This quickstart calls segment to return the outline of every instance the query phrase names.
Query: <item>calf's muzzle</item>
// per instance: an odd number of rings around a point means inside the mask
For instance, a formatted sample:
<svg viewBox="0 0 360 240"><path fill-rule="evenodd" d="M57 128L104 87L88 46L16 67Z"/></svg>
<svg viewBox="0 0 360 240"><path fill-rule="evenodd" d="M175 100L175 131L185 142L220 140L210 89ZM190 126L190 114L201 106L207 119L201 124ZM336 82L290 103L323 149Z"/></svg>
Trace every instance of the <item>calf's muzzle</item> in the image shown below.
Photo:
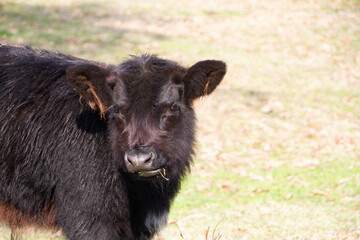
<svg viewBox="0 0 360 240"><path fill-rule="evenodd" d="M139 174L139 176L144 177L152 176L158 174L161 169L156 166L155 162L157 155L155 149L152 147L137 146L137 147L125 151L124 155L124 159L126 167L128 171L128 172L135 173Z"/></svg>

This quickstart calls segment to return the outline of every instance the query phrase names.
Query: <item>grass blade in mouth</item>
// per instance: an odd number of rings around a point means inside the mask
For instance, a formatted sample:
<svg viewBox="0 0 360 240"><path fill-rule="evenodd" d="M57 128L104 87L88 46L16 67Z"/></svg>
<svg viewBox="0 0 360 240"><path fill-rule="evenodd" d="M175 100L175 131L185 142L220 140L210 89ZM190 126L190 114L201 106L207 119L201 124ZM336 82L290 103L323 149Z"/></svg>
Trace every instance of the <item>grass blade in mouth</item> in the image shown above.
<svg viewBox="0 0 360 240"><path fill-rule="evenodd" d="M161 172L162 169L160 168L158 169L157 169L149 171L140 171L136 173L141 177L147 177L154 176Z"/></svg>
<svg viewBox="0 0 360 240"><path fill-rule="evenodd" d="M167 181L169 181L169 178L166 177L166 169L164 168L160 168L155 170L149 171L140 171L136 173L141 177L147 177L154 176L158 174Z"/></svg>
<svg viewBox="0 0 360 240"><path fill-rule="evenodd" d="M163 178L167 181L169 181L169 179L165 177L166 175L166 169L164 168L162 168L163 172L163 174L160 170L159 172L162 178Z"/></svg>

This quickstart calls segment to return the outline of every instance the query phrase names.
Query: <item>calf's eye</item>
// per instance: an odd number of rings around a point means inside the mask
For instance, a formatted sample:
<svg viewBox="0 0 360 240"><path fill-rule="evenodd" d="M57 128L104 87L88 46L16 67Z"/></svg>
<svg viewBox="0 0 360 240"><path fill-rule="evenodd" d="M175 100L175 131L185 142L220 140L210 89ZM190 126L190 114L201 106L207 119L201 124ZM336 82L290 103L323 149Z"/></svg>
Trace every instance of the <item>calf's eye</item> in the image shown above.
<svg viewBox="0 0 360 240"><path fill-rule="evenodd" d="M175 112L180 110L180 106L177 104L173 104L170 108L171 111Z"/></svg>
<svg viewBox="0 0 360 240"><path fill-rule="evenodd" d="M119 113L119 108L116 106L113 107L113 112L115 113Z"/></svg>

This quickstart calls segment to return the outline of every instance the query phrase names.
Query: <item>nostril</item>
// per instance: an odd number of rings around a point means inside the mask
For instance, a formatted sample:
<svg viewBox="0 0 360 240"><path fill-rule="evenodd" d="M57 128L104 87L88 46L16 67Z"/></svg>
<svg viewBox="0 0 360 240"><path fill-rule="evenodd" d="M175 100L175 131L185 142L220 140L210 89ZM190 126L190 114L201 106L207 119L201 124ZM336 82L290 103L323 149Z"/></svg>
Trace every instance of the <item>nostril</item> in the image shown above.
<svg viewBox="0 0 360 240"><path fill-rule="evenodd" d="M148 163L152 161L155 157L155 154L152 152L151 151L145 160L144 163Z"/></svg>
<svg viewBox="0 0 360 240"><path fill-rule="evenodd" d="M128 154L129 153L125 152L124 157L125 162L128 163L133 164L133 163L128 156Z"/></svg>
<svg viewBox="0 0 360 240"><path fill-rule="evenodd" d="M153 158L154 160L156 156L154 152L151 152L150 155L150 159L152 162Z"/></svg>
<svg viewBox="0 0 360 240"><path fill-rule="evenodd" d="M151 157L150 157L146 159L145 159L144 163L148 163L151 159Z"/></svg>

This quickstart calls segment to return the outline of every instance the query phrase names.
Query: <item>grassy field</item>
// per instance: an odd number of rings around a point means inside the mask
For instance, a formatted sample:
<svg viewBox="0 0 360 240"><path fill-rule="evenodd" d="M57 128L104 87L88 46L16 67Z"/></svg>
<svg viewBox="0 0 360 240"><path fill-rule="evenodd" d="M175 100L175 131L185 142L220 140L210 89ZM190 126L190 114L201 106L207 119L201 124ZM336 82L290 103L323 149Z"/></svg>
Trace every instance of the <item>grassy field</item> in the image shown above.
<svg viewBox="0 0 360 240"><path fill-rule="evenodd" d="M192 173L184 182L181 192L174 202L167 227L156 239L161 240L216 240L221 236L221 240L262 239L332 239L347 240L360 239L360 0L260 0L154 1L67 0L57 1L34 0L20 1L1 0L0 5L0 42L15 44L27 44L37 48L56 50L85 58L112 63L120 62L130 54L149 52L190 65L202 59L221 59L228 63L228 73L223 83L211 97L200 100L196 105L198 116L198 152ZM23 239L62 239L61 233L34 232L31 228L23 231ZM0 239L9 239L10 231L5 227L0 229Z"/></svg>

